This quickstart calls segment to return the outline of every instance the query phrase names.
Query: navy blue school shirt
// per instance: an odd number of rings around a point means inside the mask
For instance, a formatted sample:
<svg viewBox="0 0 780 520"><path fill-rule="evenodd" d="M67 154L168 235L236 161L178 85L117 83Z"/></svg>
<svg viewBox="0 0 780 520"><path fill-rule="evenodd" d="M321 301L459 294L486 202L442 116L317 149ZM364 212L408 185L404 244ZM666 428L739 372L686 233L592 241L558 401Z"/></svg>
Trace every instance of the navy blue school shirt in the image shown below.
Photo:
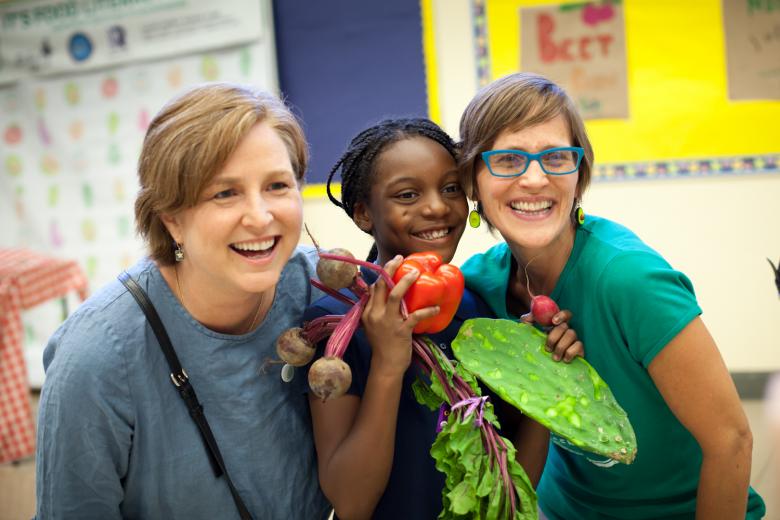
<svg viewBox="0 0 780 520"><path fill-rule="evenodd" d="M446 476L435 468L435 462L429 453L436 436L438 411L432 411L417 402L411 386L419 375L428 380L414 361L404 376L398 414L393 463L388 484L372 516L374 520L396 520L402 518L406 520L429 520L437 518L442 508L441 495ZM450 345L465 320L478 317L494 317L493 313L479 296L466 289L459 307L451 323L444 331L429 336L449 358L454 358ZM344 356L344 361L350 366L352 373L352 384L346 393L362 397L366 387L371 358L371 347L361 326L353 337ZM329 295L313 303L305 312L304 322L325 315L343 314L350 309L347 305ZM378 276L372 271L362 270L362 274L367 283L371 284ZM321 357L326 341L318 346L317 357ZM342 293L353 299L358 298L345 288Z"/></svg>

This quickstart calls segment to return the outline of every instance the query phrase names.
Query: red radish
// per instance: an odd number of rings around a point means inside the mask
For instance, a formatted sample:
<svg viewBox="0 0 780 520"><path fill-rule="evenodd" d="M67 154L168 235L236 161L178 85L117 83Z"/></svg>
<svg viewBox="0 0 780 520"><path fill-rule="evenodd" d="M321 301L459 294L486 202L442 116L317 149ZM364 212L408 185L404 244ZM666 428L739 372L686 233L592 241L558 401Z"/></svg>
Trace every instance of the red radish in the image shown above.
<svg viewBox="0 0 780 520"><path fill-rule="evenodd" d="M560 310L557 304L550 298L544 295L533 296L530 307L534 320L542 326L550 326L553 324L552 319Z"/></svg>
<svg viewBox="0 0 780 520"><path fill-rule="evenodd" d="M549 327L553 324L552 319L560 310L557 304L550 297L543 295L534 295L530 287L530 282L528 274L528 267L535 258L534 256L526 265L524 269L526 280L526 289L531 297L530 310L534 321L545 327Z"/></svg>
<svg viewBox="0 0 780 520"><path fill-rule="evenodd" d="M309 386L314 394L323 400L343 395L350 387L352 380L352 375L349 367L340 357L322 357L313 363L309 370L308 377Z"/></svg>
<svg viewBox="0 0 780 520"><path fill-rule="evenodd" d="M315 347L305 336L301 327L294 327L284 332L277 338L276 345L276 351L280 358L287 364L298 367L303 366L310 362L315 353Z"/></svg>

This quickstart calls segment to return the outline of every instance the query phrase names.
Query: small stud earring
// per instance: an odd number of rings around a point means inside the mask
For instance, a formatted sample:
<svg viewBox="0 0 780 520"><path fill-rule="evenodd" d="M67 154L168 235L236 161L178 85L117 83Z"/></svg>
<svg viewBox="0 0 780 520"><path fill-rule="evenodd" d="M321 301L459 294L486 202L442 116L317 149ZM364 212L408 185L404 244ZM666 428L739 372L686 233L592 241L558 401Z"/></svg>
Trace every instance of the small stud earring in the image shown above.
<svg viewBox="0 0 780 520"><path fill-rule="evenodd" d="M174 251L175 259L176 262L180 262L183 261L184 257L184 252L181 245L177 241L176 246L176 247Z"/></svg>
<svg viewBox="0 0 780 520"><path fill-rule="evenodd" d="M479 203L475 201L474 208L470 212L468 218L469 225L473 228L478 228L481 223L481 217L479 211Z"/></svg>
<svg viewBox="0 0 780 520"><path fill-rule="evenodd" d="M583 210L581 205L581 201L577 200L575 208L575 215L576 221L579 226L583 225L585 221L585 215L584 210Z"/></svg>

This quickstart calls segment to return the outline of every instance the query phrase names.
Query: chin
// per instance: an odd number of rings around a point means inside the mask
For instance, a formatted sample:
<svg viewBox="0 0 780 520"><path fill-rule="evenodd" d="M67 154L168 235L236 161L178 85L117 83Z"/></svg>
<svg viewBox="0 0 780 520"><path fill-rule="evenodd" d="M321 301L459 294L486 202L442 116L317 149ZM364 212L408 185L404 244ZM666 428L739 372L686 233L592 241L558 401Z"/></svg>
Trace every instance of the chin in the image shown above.
<svg viewBox="0 0 780 520"><path fill-rule="evenodd" d="M242 285L247 292L254 293L258 293L266 291L274 287L278 282L280 278L281 272L279 269L273 268L272 269L251 275L249 275L249 279L245 281Z"/></svg>

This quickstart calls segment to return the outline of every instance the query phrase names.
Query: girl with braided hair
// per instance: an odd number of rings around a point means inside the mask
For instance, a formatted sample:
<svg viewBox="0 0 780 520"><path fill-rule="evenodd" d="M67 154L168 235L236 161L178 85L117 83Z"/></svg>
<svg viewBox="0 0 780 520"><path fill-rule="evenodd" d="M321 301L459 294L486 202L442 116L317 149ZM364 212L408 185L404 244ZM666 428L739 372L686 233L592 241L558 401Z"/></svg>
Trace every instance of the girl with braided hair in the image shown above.
<svg viewBox="0 0 780 520"><path fill-rule="evenodd" d="M362 316L363 327L357 331L344 357L352 371L352 385L344 396L323 402L311 394L309 399L318 458L320 486L335 508L336 518L412 519L429 520L440 515L445 475L437 471L429 452L436 436L437 414L416 402L411 388L420 370L411 363L411 331L414 326L400 316L400 300L411 281L403 279L390 293L380 279L372 288L373 294ZM444 131L427 119L395 119L382 122L359 133L328 175L327 191L331 202L344 209L359 228L375 238L369 260L384 266L392 274L403 256L422 251L438 252L446 263L452 259L466 224L468 208L456 167L457 147ZM542 426L519 414L510 414L495 396L491 396L507 438L523 440L517 456L534 483L539 479L547 452L548 432ZM451 355L450 343L466 318L494 315L479 297L467 290L453 321L444 331L429 336L446 354ZM566 323L572 314L562 310L555 318L556 327L549 332L549 347L557 358L569 361L583 352L582 344ZM328 296L314 303L305 313L305 321L324 315L345 313L348 306ZM337 171L341 170L341 201L332 194L331 184ZM377 276L366 270L362 274L370 284Z"/></svg>

